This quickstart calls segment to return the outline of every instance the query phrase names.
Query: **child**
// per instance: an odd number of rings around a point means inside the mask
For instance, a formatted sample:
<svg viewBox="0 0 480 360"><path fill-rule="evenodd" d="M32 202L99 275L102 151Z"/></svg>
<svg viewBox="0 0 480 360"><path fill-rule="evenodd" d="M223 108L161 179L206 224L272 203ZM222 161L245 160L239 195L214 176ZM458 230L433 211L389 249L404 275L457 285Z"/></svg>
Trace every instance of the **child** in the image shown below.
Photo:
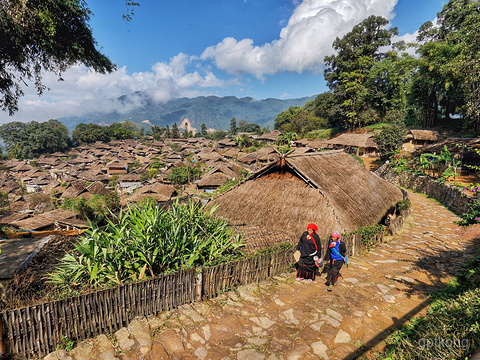
<svg viewBox="0 0 480 360"><path fill-rule="evenodd" d="M334 231L329 241L329 245L325 256L325 260L330 260L330 268L328 272L326 280L327 280L328 291L332 291L334 286L337 282L339 273L345 261L346 249L346 245L341 241L341 237L340 232Z"/></svg>

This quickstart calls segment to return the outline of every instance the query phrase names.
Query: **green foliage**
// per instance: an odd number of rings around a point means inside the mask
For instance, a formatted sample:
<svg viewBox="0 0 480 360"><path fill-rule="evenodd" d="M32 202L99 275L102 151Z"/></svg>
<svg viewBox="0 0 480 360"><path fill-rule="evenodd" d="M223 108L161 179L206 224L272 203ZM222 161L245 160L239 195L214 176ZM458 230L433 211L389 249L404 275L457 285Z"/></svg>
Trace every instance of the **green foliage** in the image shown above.
<svg viewBox="0 0 480 360"><path fill-rule="evenodd" d="M310 132L305 133L303 137L309 139L327 139L332 137L338 133L340 132L339 128L327 128L325 129L321 129L309 131Z"/></svg>
<svg viewBox="0 0 480 360"><path fill-rule="evenodd" d="M405 124L401 121L396 121L392 123L383 126L381 130L375 133L374 139L378 146L379 151L382 157L390 157L394 155L401 147L403 143L404 137L406 133L406 129Z"/></svg>
<svg viewBox="0 0 480 360"><path fill-rule="evenodd" d="M297 114L303 109L299 106L290 106L290 108L279 113L274 120L274 129L280 130L284 124L289 124L296 114Z"/></svg>
<svg viewBox="0 0 480 360"><path fill-rule="evenodd" d="M10 157L15 157L21 159L38 157L43 154L47 154L65 150L70 147L71 143L68 133L68 129L59 121L51 119L50 121L39 123L35 121L26 123L18 122L11 122L0 126L0 137L4 140L6 148Z"/></svg>
<svg viewBox="0 0 480 360"><path fill-rule="evenodd" d="M398 201L396 205L396 208L399 210L407 210L409 209L411 205L411 201L408 199L403 199L399 201Z"/></svg>
<svg viewBox="0 0 480 360"><path fill-rule="evenodd" d="M387 339L387 349L381 359L417 359L421 358L436 359L467 359L480 344L480 328L478 322L480 311L480 258L478 257L468 263L459 275L444 289L434 294L426 315L413 318L410 322L394 332Z"/></svg>
<svg viewBox="0 0 480 360"><path fill-rule="evenodd" d="M337 54L325 57L325 63L327 67L325 71L325 80L335 96L330 100L335 123L345 129L354 129L379 121L381 115L388 109L390 104L401 102L401 93L400 85L404 82L397 66L399 58L395 52L385 53L379 52L380 48L390 45L392 36L398 33L397 28L385 29L389 22L384 18L372 15L357 25L341 39L337 38L332 45Z"/></svg>
<svg viewBox="0 0 480 360"><path fill-rule="evenodd" d="M238 131L236 123L236 121L235 117L233 117L230 122L230 134L232 135L236 135Z"/></svg>
<svg viewBox="0 0 480 360"><path fill-rule="evenodd" d="M411 102L417 111L419 118L423 126L430 127L436 125L440 116L443 115L447 121L462 122L465 130L478 130L480 123L480 108L478 83L480 79L480 66L477 61L480 41L480 14L478 10L478 2L474 0L451 0L443 7L442 11L437 14L438 20L435 25L431 22L427 22L420 27L418 39L424 43L417 49L420 55L419 68L412 80ZM457 114L456 119L451 118L449 114Z"/></svg>
<svg viewBox="0 0 480 360"><path fill-rule="evenodd" d="M198 166L194 166L188 165L186 166L174 167L168 175L166 179L174 184L181 185L189 183L198 179L202 173L202 169Z"/></svg>
<svg viewBox="0 0 480 360"><path fill-rule="evenodd" d="M176 122L175 122L172 127L171 137L175 139L176 138L180 138L181 136L179 129Z"/></svg>
<svg viewBox="0 0 480 360"><path fill-rule="evenodd" d="M242 136L234 138L234 141L239 148L241 149L249 147L253 145L253 141L247 134L243 134Z"/></svg>
<svg viewBox="0 0 480 360"><path fill-rule="evenodd" d="M174 203L170 211L162 209L153 201L145 201L139 205L120 212L113 220L108 219L105 227L90 229L75 245L75 252L64 257L55 271L51 275L51 281L61 286L83 285L99 286L112 283L121 284L131 280L139 280L187 267L214 265L244 256L241 249L244 245L239 235L234 235L232 228L224 221L213 218L214 209L207 212L198 204L191 201L187 204Z"/></svg>
<svg viewBox="0 0 480 360"><path fill-rule="evenodd" d="M255 123L250 123L243 119L241 119L238 124L237 132L241 132L254 133L260 135L261 130L260 125L259 125Z"/></svg>
<svg viewBox="0 0 480 360"><path fill-rule="evenodd" d="M79 63L91 68L100 73L111 72L116 68L108 58L96 49L96 42L92 35L92 31L88 23L91 13L85 1L77 0L63 1L46 0L42 1L9 1L0 3L0 39L2 39L0 61L0 103L2 110L8 111L11 116L18 110L18 99L24 95L21 85L32 82L40 96L46 88L42 81L42 76L44 71L54 72L61 80L61 74L74 65Z"/></svg>
<svg viewBox="0 0 480 360"><path fill-rule="evenodd" d="M458 216L462 219L455 223L461 226L468 226L474 224L480 223L480 199L476 199L475 202L467 204L467 211Z"/></svg>
<svg viewBox="0 0 480 360"><path fill-rule="evenodd" d="M351 233L354 234L360 234L363 244L365 244L369 248L372 244L373 238L377 235L381 234L384 230L384 226L380 224L375 225L367 226L366 226L359 229Z"/></svg>
<svg viewBox="0 0 480 360"><path fill-rule="evenodd" d="M81 123L76 126L72 133L72 138L74 142L79 145L85 144L89 144L98 141L108 142L109 138L105 127L95 124L90 123L86 124Z"/></svg>
<svg viewBox="0 0 480 360"><path fill-rule="evenodd" d="M84 218L95 224L105 221L111 214L111 213L117 211L120 207L119 196L117 192L112 192L103 196L97 194L93 196L87 201L83 196L76 198L65 198L61 206L63 209L67 209L75 212Z"/></svg>
<svg viewBox="0 0 480 360"><path fill-rule="evenodd" d="M280 146L276 146L277 151L278 151L282 154L287 154L290 150L291 152L291 147L288 145L278 145Z"/></svg>
<svg viewBox="0 0 480 360"><path fill-rule="evenodd" d="M67 336L63 336L57 345L57 349L63 349L68 352L69 352L74 349L75 345L76 347L76 343L74 340L70 340Z"/></svg>

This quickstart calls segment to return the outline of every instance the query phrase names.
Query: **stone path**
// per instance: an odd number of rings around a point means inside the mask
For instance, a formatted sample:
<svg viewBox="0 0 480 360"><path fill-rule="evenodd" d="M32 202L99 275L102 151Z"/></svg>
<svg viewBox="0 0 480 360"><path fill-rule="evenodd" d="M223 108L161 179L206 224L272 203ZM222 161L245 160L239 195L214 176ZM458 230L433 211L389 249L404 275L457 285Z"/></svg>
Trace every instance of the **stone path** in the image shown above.
<svg viewBox="0 0 480 360"><path fill-rule="evenodd" d="M366 253L351 259L349 268L344 268L338 284L331 293L326 291L324 276L311 283L295 281L293 271L260 284L244 286L208 301L186 305L176 310L145 318L135 319L129 326L109 335L104 335L84 341L69 353L59 350L47 356L46 360L59 359L83 360L92 359L206 359L240 360L257 359L368 359L384 349L383 339L395 328L414 316L424 313L428 303L428 293L444 286L471 254L472 240L479 231L475 226L463 231L452 222L459 219L436 202L418 194L410 193L412 211L400 233Z"/></svg>

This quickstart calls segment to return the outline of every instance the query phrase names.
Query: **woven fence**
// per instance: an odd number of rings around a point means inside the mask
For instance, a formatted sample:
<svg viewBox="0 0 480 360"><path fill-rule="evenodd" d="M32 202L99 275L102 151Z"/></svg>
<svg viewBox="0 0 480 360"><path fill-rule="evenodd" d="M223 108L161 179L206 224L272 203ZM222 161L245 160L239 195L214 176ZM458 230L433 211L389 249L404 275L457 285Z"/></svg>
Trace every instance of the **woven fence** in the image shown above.
<svg viewBox="0 0 480 360"><path fill-rule="evenodd" d="M293 266L293 248L259 255L246 259L206 268L188 270L162 276L146 281L124 285L109 289L23 308L3 311L0 315L0 321L4 331L3 338L7 353L17 354L28 359L39 358L55 350L64 338L79 341L106 333L112 333L128 325L131 320L138 316L154 315L197 300L214 298L223 292L239 286L262 281L285 272ZM367 246L359 234L344 236L348 256L355 256ZM380 233L368 242L368 247L377 242L382 242L384 233ZM322 240L322 259L326 252L328 240Z"/></svg>
<svg viewBox="0 0 480 360"><path fill-rule="evenodd" d="M158 277L151 280L119 286L118 287L23 308L5 311L1 313L7 352L16 354L28 358L34 358L41 357L56 349L62 338L79 341L106 333L112 333L127 325L134 317L155 314L195 300L196 288L195 269Z"/></svg>

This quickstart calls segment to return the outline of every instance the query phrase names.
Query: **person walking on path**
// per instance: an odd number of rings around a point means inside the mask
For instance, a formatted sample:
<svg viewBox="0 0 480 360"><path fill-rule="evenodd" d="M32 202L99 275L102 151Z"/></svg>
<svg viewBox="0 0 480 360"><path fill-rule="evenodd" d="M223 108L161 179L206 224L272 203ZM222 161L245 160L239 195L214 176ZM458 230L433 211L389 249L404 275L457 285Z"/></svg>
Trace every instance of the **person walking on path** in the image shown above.
<svg viewBox="0 0 480 360"><path fill-rule="evenodd" d="M307 225L307 230L301 236L296 249L300 251L300 258L298 262L298 268L296 276L296 280L301 280L306 279L310 282L315 280L316 267L319 260L319 256L321 253L321 245L319 237L316 232L318 228L316 224L311 223Z"/></svg>
<svg viewBox="0 0 480 360"><path fill-rule="evenodd" d="M327 280L326 285L328 286L327 290L332 291L335 284L337 283L340 270L345 262L346 249L345 242L341 241L341 237L340 232L334 231L331 236L325 258L326 261L330 261L330 268L328 272L326 280Z"/></svg>

